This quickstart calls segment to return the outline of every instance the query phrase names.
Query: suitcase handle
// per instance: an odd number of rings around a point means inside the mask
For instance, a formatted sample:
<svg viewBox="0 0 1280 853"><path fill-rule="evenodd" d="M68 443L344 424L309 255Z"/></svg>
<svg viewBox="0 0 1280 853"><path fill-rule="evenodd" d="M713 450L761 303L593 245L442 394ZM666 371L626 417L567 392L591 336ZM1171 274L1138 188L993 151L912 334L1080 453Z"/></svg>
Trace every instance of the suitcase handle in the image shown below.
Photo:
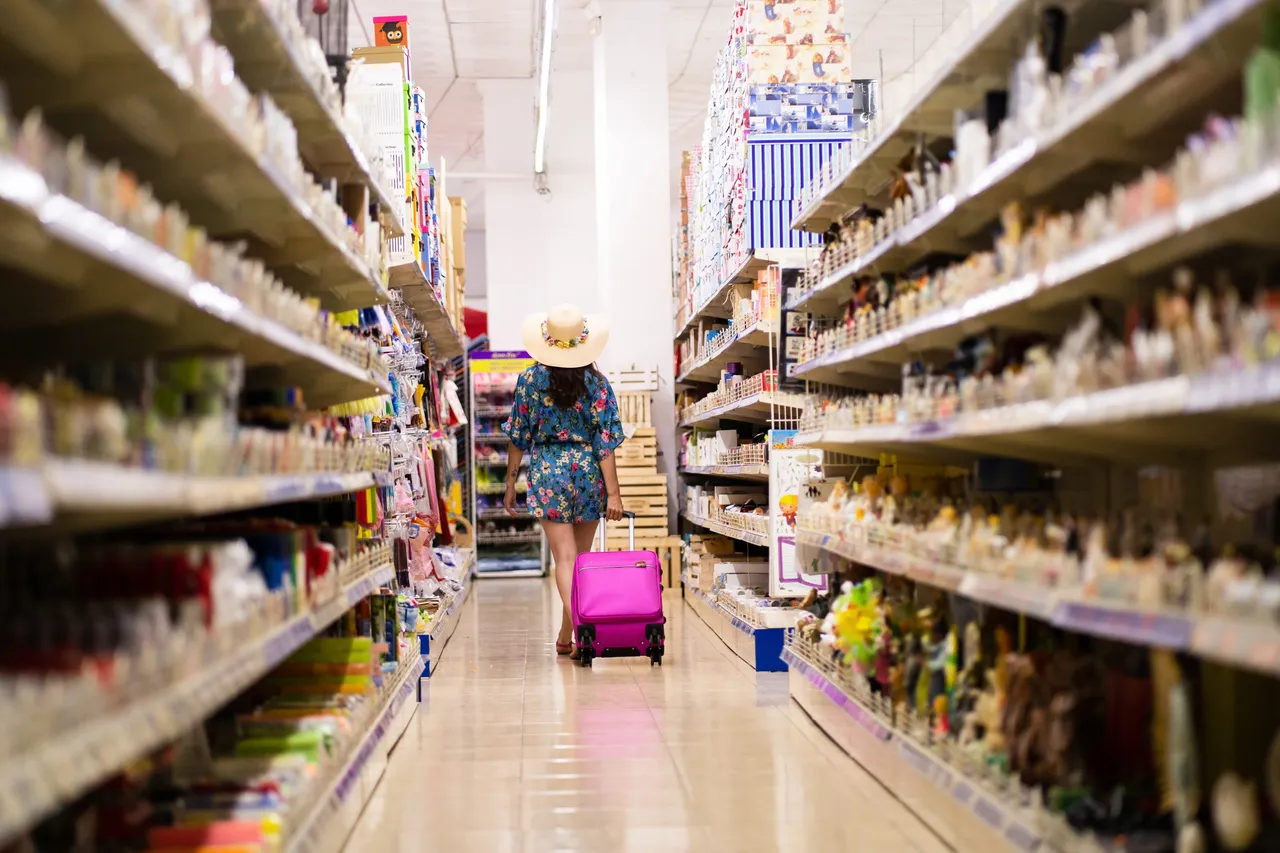
<svg viewBox="0 0 1280 853"><path fill-rule="evenodd" d="M631 551L635 551L635 512L623 510L623 515L629 522L629 538ZM599 526L600 542L600 552L607 551L607 521L602 518Z"/></svg>

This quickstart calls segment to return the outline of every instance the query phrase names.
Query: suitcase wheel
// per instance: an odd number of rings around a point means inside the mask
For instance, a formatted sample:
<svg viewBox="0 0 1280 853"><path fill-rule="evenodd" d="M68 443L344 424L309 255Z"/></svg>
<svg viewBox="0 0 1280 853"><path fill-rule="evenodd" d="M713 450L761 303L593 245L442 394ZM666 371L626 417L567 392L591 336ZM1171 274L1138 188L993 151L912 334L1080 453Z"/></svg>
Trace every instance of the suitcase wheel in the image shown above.
<svg viewBox="0 0 1280 853"><path fill-rule="evenodd" d="M591 667L595 652L595 633L594 626L589 624L582 624L577 627L577 638L579 650L579 662L582 667Z"/></svg>

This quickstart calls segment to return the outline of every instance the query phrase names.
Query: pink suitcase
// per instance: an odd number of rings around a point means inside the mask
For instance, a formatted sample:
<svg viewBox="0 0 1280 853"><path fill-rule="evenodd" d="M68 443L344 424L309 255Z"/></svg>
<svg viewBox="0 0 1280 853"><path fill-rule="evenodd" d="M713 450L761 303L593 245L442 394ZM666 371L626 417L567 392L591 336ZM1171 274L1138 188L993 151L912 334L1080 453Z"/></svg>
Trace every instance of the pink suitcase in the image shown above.
<svg viewBox="0 0 1280 853"><path fill-rule="evenodd" d="M665 642L661 571L655 551L635 551L635 514L626 511L630 524L630 552L591 552L579 554L575 562L571 593L573 621L581 666L590 667L595 657L649 656L652 665L661 664ZM601 547L604 548L606 524L600 524Z"/></svg>

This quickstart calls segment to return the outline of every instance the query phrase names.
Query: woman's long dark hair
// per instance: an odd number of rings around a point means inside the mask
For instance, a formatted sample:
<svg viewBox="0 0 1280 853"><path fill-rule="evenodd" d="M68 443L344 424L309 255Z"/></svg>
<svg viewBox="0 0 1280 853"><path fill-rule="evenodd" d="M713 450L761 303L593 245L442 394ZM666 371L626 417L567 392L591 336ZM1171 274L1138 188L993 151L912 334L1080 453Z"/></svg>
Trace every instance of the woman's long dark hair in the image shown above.
<svg viewBox="0 0 1280 853"><path fill-rule="evenodd" d="M587 373L598 373L596 367L592 364L582 367L568 368L548 366L550 385L550 394L555 405L562 409L571 409L585 395L587 388Z"/></svg>

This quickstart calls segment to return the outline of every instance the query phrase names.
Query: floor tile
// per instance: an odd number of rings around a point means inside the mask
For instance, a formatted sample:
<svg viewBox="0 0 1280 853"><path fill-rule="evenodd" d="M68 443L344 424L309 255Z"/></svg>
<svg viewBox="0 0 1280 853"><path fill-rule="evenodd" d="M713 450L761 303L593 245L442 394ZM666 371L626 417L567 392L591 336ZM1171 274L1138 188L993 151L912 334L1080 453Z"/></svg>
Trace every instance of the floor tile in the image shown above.
<svg viewBox="0 0 1280 853"><path fill-rule="evenodd" d="M606 659L585 670L553 652L559 605L551 583L537 580L477 580L457 629L432 678L424 682L424 700L346 847L347 853L419 853L425 849L488 853L617 853L682 853L945 853L945 844L831 742L788 698L786 674L751 672L681 604L678 591L668 592L668 658L660 669L642 660Z"/></svg>

